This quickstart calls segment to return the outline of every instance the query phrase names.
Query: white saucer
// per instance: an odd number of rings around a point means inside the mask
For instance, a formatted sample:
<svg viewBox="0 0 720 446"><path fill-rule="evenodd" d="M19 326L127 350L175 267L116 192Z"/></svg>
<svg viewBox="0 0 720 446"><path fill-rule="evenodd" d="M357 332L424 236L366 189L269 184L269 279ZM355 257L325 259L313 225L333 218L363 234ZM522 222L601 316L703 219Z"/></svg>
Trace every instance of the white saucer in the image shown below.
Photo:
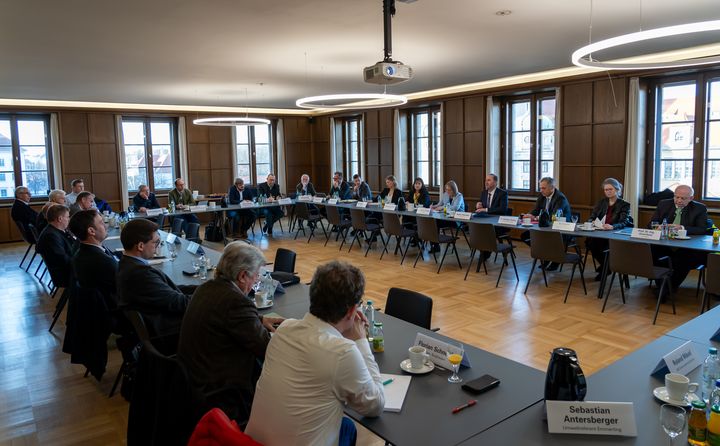
<svg viewBox="0 0 720 446"><path fill-rule="evenodd" d="M594 231L597 229L593 227L592 227L588 229L588 228L579 227L579 228L581 231L585 231L589 232Z"/></svg>
<svg viewBox="0 0 720 446"><path fill-rule="evenodd" d="M653 394L656 398L663 402L675 405L680 406L686 407L691 405L692 401L699 400L699 397L694 393L688 393L684 401L673 400L669 396L667 392L666 387L662 386L654 389Z"/></svg>
<svg viewBox="0 0 720 446"><path fill-rule="evenodd" d="M412 374L425 374L431 372L435 367L434 363L428 360L423 367L419 369L413 369L411 366L410 358L403 360L400 364L401 369L406 372Z"/></svg>
<svg viewBox="0 0 720 446"><path fill-rule="evenodd" d="M688 236L683 237L677 236L675 237L674 238L674 239L679 240L689 240L692 238Z"/></svg>
<svg viewBox="0 0 720 446"><path fill-rule="evenodd" d="M273 306L273 302L271 301L265 306L258 306L256 302L255 304L258 310L261 310L271 308Z"/></svg>

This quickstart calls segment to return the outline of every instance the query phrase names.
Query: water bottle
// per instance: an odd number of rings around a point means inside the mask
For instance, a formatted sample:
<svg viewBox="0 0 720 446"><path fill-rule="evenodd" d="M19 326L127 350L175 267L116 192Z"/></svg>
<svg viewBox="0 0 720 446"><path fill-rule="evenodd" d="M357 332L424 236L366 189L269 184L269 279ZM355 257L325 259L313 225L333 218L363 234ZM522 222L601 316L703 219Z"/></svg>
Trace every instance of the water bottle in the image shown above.
<svg viewBox="0 0 720 446"><path fill-rule="evenodd" d="M708 351L709 353L703 364L703 370L702 397L705 402L709 403L716 381L720 378L720 358L718 358L717 349L714 347L710 347Z"/></svg>
<svg viewBox="0 0 720 446"><path fill-rule="evenodd" d="M663 219L661 226L661 239L667 239L668 237L668 226L667 219Z"/></svg>
<svg viewBox="0 0 720 446"><path fill-rule="evenodd" d="M368 339L372 338L374 326L375 316L375 310L373 306L373 302L369 300L364 308L363 312L368 322Z"/></svg>
<svg viewBox="0 0 720 446"><path fill-rule="evenodd" d="M709 410L711 406L716 405L720 405L720 379L716 379L715 382L714 387L709 399L710 403L711 404L707 406L708 408L708 413L709 415Z"/></svg>
<svg viewBox="0 0 720 446"><path fill-rule="evenodd" d="M174 200L172 201L170 201L169 210L170 213L174 213L176 209L176 206Z"/></svg>
<svg viewBox="0 0 720 446"><path fill-rule="evenodd" d="M384 335L383 324L380 322L376 322L373 324L374 330L373 329L372 348L372 352L384 352Z"/></svg>
<svg viewBox="0 0 720 446"><path fill-rule="evenodd" d="M555 215L555 217L554 221L558 221L563 217L563 213L561 209L558 209Z"/></svg>
<svg viewBox="0 0 720 446"><path fill-rule="evenodd" d="M206 280L207 278L207 274L208 270L207 265L207 260L206 258L203 254L199 259L199 266L198 275L201 280Z"/></svg>

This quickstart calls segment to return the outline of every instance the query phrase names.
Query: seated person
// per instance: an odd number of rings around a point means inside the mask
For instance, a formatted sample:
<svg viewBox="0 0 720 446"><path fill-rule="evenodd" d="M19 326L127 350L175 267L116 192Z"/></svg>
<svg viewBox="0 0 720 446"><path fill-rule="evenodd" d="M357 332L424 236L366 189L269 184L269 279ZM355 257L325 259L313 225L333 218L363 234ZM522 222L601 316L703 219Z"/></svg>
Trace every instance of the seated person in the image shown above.
<svg viewBox="0 0 720 446"><path fill-rule="evenodd" d="M343 410L347 407L366 417L377 417L382 413L385 401L381 376L365 334L367 322L360 309L364 291L365 280L361 270L347 263L334 261L318 267L310 286L310 310L302 320L286 320L277 330L267 348L262 373L257 385L250 418L246 433L265 446L286 445L343 445L354 444L356 433L353 423L347 418L343 418Z"/></svg>
<svg viewBox="0 0 720 446"><path fill-rule="evenodd" d="M387 203L397 204L400 197L402 197L402 192L399 188L396 178L392 175L388 175L385 180L386 187L380 192L378 201L382 200Z"/></svg>
<svg viewBox="0 0 720 446"><path fill-rule="evenodd" d="M248 237L247 232L249 228L251 228L257 217L256 213L251 209L240 209L238 210L228 211L228 216L232 221L232 237L239 237L245 239ZM244 180L238 176L228 192L228 203L232 205L237 205L244 201L252 201L255 196L251 188L245 188Z"/></svg>
<svg viewBox="0 0 720 446"><path fill-rule="evenodd" d="M317 195L313 185L310 181L310 176L304 173L301 177L301 181L297 184L296 189L296 195L299 196L308 195L312 196Z"/></svg>
<svg viewBox="0 0 720 446"><path fill-rule="evenodd" d="M666 199L659 202L650 222L662 223L665 219L670 228L687 230L687 235L704 235L708 229L708 220L707 209L705 205L694 200L694 191L692 187L685 185L678 185L675 190L673 199ZM673 272L671 278L671 285L674 291L680 286L691 270L705 263L707 254L700 251L678 248L668 248L652 245L653 257L657 259L668 255L672 261ZM667 262L656 262L661 266L667 266Z"/></svg>
<svg viewBox="0 0 720 446"><path fill-rule="evenodd" d="M158 225L146 219L136 219L128 222L122 230L121 241L125 252L119 263L117 285L120 308L139 311L143 317L152 337L179 333L181 321L195 288L194 286L176 286L169 277L149 264L147 260L152 259L161 241L158 231Z"/></svg>
<svg viewBox="0 0 720 446"><path fill-rule="evenodd" d="M66 201L66 193L61 190L52 190L48 195L48 201L42 208L38 215L35 225L39 234L47 225L47 209L51 206L56 204L65 205Z"/></svg>
<svg viewBox="0 0 720 446"><path fill-rule="evenodd" d="M71 259L76 247L76 243L72 234L67 232L69 221L69 211L67 206L57 204L50 207L47 212L48 225L39 236L36 247L37 252L41 255L46 265L55 286L60 287L67 288L71 285L72 275Z"/></svg>
<svg viewBox="0 0 720 446"><path fill-rule="evenodd" d="M242 407L242 399L233 398L236 394L252 396L260 370L260 361L264 360L266 349L271 338L269 333L275 331L272 324L279 324L284 319L260 316L252 298L248 296L259 275L260 270L267 262L258 248L243 242L233 242L226 246L218 263L214 278L206 282L197 288L185 314L182 324L178 349L178 356L187 369L192 384L200 394L206 395L223 390L230 391L212 401L214 407L219 407L232 418L246 420L242 415L249 415L251 400L245 401L247 407Z"/></svg>
<svg viewBox="0 0 720 446"><path fill-rule="evenodd" d="M590 216L590 220L600 219L603 225L601 230L616 230L634 226L633 220L631 214L630 203L620 198L622 191L622 184L617 180L613 178L608 178L603 181L602 185L605 197L598 202L592 211ZM606 259L605 251L609 248L609 242L605 239L593 237L586 238L586 246L591 252L593 257L598 263L596 271L599 274L594 278L597 282L602 279L601 271ZM607 273L612 273L608 268Z"/></svg>
<svg viewBox="0 0 720 446"><path fill-rule="evenodd" d="M137 212L144 213L149 209L156 209L161 207L158 202L154 194L149 191L149 187L145 185L140 185L138 189L138 193L132 198L132 204Z"/></svg>
<svg viewBox="0 0 720 446"><path fill-rule="evenodd" d="M12 206L11 212L11 216L14 221L21 223L24 229L28 230L29 224L35 225L36 221L37 223L38 213L30 207L31 194L28 188L24 186L20 186L15 189L15 199Z"/></svg>
<svg viewBox="0 0 720 446"><path fill-rule="evenodd" d="M461 212L465 211L465 205L463 195L459 192L457 184L454 180L450 180L445 184L443 193L438 203L430 206L433 211L442 211L446 209L449 212ZM437 224L438 228L451 227L459 227L457 222L443 220L438 220ZM433 242L430 253L439 252L439 245L434 243Z"/></svg>
<svg viewBox="0 0 720 446"><path fill-rule="evenodd" d="M334 172L333 176L332 185L329 193L331 197L335 197L337 194L337 198L341 200L346 200L352 197L351 189L348 183L344 181L342 172Z"/></svg>
<svg viewBox="0 0 720 446"><path fill-rule="evenodd" d="M176 187L168 193L168 203L175 203L175 210L185 210L196 204L191 191L185 187L185 181L181 178L177 178L174 183ZM199 220L195 214L184 214L180 216L175 216L172 218L178 218L184 220L182 228L185 233L186 231L187 223L199 223Z"/></svg>
<svg viewBox="0 0 720 446"><path fill-rule="evenodd" d="M70 206L70 216L74 215L77 211L93 209L94 201L94 196L91 192L83 191L78 194L76 202Z"/></svg>
<svg viewBox="0 0 720 446"><path fill-rule="evenodd" d="M477 203L475 213L485 213L491 215L507 215L508 207L508 196L507 191L497 187L498 181L498 176L490 172L485 179L485 189L481 194L481 200Z"/></svg>
<svg viewBox="0 0 720 446"><path fill-rule="evenodd" d="M422 178L418 177L414 181L412 190L408 192L407 202L412 204L417 207L417 206L430 207L431 201L429 193L426 187Z"/></svg>
<svg viewBox="0 0 720 446"><path fill-rule="evenodd" d="M372 200L372 194L371 190L369 186L362 178L358 173L353 176L353 185L351 193L351 198L359 201L368 200Z"/></svg>
<svg viewBox="0 0 720 446"><path fill-rule="evenodd" d="M272 203L281 198L280 190L275 178L274 174L270 173L267 177L265 182L258 186L258 194L267 198L268 203ZM261 210L264 212L266 220L265 224L262 229L263 232L272 235L273 227L275 222L284 216L283 207L277 206L275 207L269 207Z"/></svg>
<svg viewBox="0 0 720 446"><path fill-rule="evenodd" d="M117 297L116 276L118 269L118 259L101 243L107 238L107 230L101 214L95 209L77 211L70 220L69 228L79 241L79 245L72 259L72 265L75 277L81 287L98 289L106 298L108 308L113 311L117 306Z"/></svg>

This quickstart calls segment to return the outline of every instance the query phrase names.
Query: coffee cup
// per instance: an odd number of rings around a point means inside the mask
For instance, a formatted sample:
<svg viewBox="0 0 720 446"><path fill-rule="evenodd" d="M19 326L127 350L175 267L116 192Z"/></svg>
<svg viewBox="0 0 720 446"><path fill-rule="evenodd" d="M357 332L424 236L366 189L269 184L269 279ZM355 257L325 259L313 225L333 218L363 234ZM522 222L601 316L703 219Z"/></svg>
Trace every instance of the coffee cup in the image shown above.
<svg viewBox="0 0 720 446"><path fill-rule="evenodd" d="M531 217L523 217L522 222L523 225L530 225L532 224L532 220Z"/></svg>
<svg viewBox="0 0 720 446"><path fill-rule="evenodd" d="M691 383L688 377L677 373L669 373L665 375L665 385L667 392L669 398L675 401L684 401L688 393L694 393L698 390L699 386L697 383Z"/></svg>
<svg viewBox="0 0 720 446"><path fill-rule="evenodd" d="M269 302L268 297L268 293L265 291L260 291L255 293L255 298L256 306L260 308L260 307L264 307L268 306Z"/></svg>
<svg viewBox="0 0 720 446"><path fill-rule="evenodd" d="M421 369L425 364L429 357L429 356L425 348L420 346L413 346L408 349L408 351L411 367L413 369Z"/></svg>
<svg viewBox="0 0 720 446"><path fill-rule="evenodd" d="M685 229L678 229L676 232L677 237L682 238L686 238L687 236L687 230Z"/></svg>
<svg viewBox="0 0 720 446"><path fill-rule="evenodd" d="M211 208L215 208L216 206L216 202L212 201L211 200L208 204L209 207Z"/></svg>

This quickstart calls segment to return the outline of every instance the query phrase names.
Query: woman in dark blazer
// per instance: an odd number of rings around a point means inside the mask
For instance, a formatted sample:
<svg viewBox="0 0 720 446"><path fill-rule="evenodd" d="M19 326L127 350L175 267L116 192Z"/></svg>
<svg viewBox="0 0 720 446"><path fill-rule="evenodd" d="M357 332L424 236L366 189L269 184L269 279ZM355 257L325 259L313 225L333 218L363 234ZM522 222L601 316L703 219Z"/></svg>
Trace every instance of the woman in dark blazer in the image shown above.
<svg viewBox="0 0 720 446"><path fill-rule="evenodd" d="M378 201L383 200L387 203L387 201L397 205L399 199L402 195L402 191L399 189L398 184L396 178L392 175L386 177L385 181L386 183L386 189L385 187L378 197Z"/></svg>
<svg viewBox="0 0 720 446"><path fill-rule="evenodd" d="M412 189L408 194L406 201L408 203L414 204L416 206L421 205L425 207L429 207L431 202L430 196L422 178L419 177L415 179Z"/></svg>
<svg viewBox="0 0 720 446"><path fill-rule="evenodd" d="M630 203L620 198L622 191L622 184L614 178L606 178L602 184L605 198L601 199L594 208L590 216L591 220L601 219L602 225L602 230L618 230L628 227L633 227L634 223L630 212ZM609 244L607 240L595 238L587 238L586 244L593 256L600 263L597 270L599 273L594 280L599 281L601 277L602 266L606 260L604 251L608 249Z"/></svg>

